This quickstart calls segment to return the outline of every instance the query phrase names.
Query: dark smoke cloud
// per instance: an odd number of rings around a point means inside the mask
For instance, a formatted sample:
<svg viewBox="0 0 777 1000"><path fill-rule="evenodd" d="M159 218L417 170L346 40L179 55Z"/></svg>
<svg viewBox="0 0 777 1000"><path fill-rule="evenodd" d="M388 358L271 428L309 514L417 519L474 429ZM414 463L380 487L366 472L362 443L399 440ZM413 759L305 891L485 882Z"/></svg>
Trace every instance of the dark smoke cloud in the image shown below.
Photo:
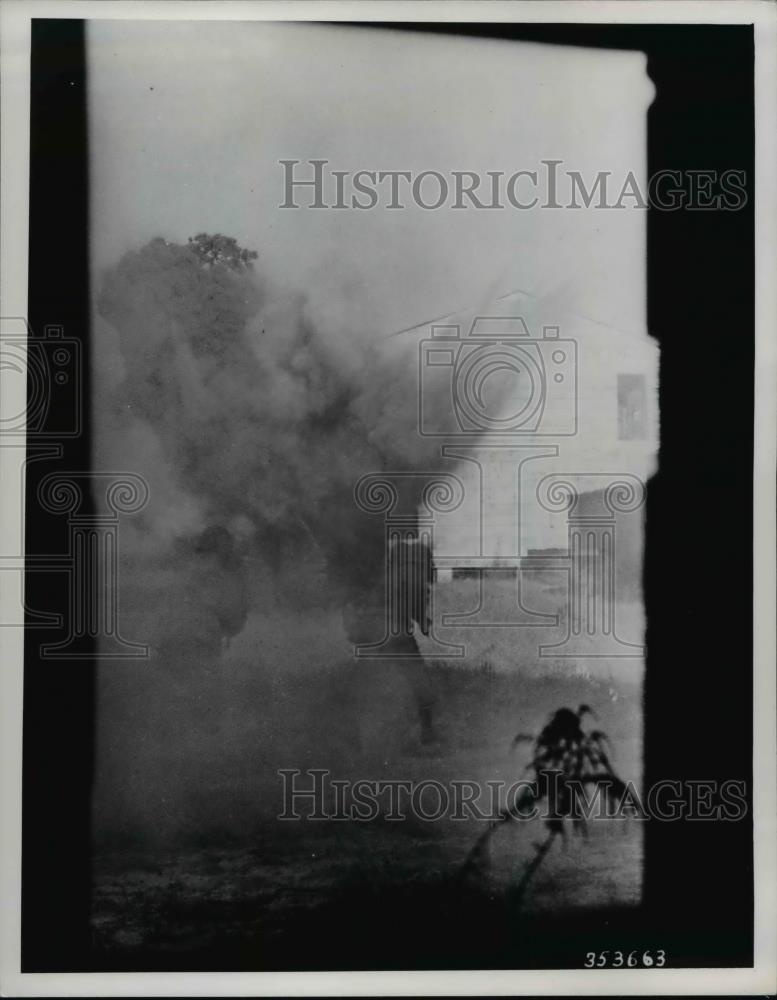
<svg viewBox="0 0 777 1000"><path fill-rule="evenodd" d="M384 530L381 517L360 512L353 499L354 484L367 472L432 468L435 456L416 432L416 343L381 346L378 330L348 316L348 289L339 303L325 303L269 285L251 268L204 265L188 247L158 240L126 256L103 276L97 303L96 413L98 466L141 473L150 485L148 508L122 523L120 602L123 634L153 648L149 664L105 666L101 672L96 810L100 827L128 826L176 828L190 815L209 815L223 797L223 781L216 799L204 776L227 767L226 784L248 797L258 772L244 773L245 763L260 754L265 771L291 740L287 711L273 722L278 705L286 703L288 678L328 672L344 678L352 668L352 636L347 635L341 610L367 598L383 580ZM336 709L352 700L340 681L335 705L316 707L304 697L294 699L295 712L328 716L316 738L318 750L343 739Z"/></svg>
<svg viewBox="0 0 777 1000"><path fill-rule="evenodd" d="M367 524L353 503L352 490L360 475L389 467L407 470L434 460L414 430L415 379L406 356L382 357L371 345L369 330L351 328L344 317L315 316L315 306L303 296L279 292L261 284L250 268L236 273L225 267L204 267L186 248L159 240L125 257L104 278L99 313L116 328L124 375L118 386L115 411L123 436L148 438L145 456L152 492L158 478L182 491L182 521L152 505L155 543L165 549L182 536L196 539L200 531L219 525L233 541L276 573L304 555L324 557L338 585L359 580L364 562L370 562Z"/></svg>
<svg viewBox="0 0 777 1000"><path fill-rule="evenodd" d="M124 257L103 276L97 301L95 377L96 466L142 473L150 485L148 508L122 521L120 540L120 615L124 637L151 645L150 663L106 665L100 670L96 804L98 830L122 827L174 832L215 821L226 795L241 803L238 814L252 815L262 780L272 783L273 767L329 752L344 760L367 745L354 736L354 720L370 717L371 738L385 748L410 737L414 707L406 670L353 662L353 643L379 640L383 614L384 526L382 517L358 509L353 490L362 475L383 470L428 472L440 468L440 444L418 434L418 336L386 337L378 318L353 313L349 288L336 298L281 288L265 279L260 269L203 264L188 247L158 240ZM411 511L418 501L412 476L402 503Z"/></svg>

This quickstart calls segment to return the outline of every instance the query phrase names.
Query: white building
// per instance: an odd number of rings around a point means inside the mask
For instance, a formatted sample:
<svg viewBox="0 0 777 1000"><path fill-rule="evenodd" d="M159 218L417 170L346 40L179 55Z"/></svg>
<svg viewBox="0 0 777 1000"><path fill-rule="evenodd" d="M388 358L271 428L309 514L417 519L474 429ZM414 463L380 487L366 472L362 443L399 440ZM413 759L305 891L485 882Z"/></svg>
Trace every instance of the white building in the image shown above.
<svg viewBox="0 0 777 1000"><path fill-rule="evenodd" d="M649 335L624 331L569 312L551 312L521 295L513 295L480 311L448 319L422 344L420 396L436 386L434 409L430 403L421 420L421 432L439 433L444 466L464 483L465 500L457 511L437 518L435 556L442 579L453 566L509 565L534 552L567 548L568 514L556 493L546 493L559 480L567 481L593 505L613 483L624 482L638 491L655 469L658 443L658 347ZM441 413L440 400L453 404L454 414ZM447 397L439 387L447 378L453 387ZM428 363L434 370L430 387L424 368ZM629 515L628 523L639 524L640 520Z"/></svg>

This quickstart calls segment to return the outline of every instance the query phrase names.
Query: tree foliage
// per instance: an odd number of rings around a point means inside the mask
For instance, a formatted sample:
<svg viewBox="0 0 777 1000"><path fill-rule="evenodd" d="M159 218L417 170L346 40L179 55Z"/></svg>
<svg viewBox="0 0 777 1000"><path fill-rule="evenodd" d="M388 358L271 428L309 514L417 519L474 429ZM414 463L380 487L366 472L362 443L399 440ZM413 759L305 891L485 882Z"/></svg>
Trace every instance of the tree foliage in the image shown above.
<svg viewBox="0 0 777 1000"><path fill-rule="evenodd" d="M157 237L138 250L127 253L104 274L97 302L98 311L118 330L122 353L129 363L125 387L137 411L152 413L173 405L180 379L175 372L187 353L203 372L223 370L225 364L239 364L249 350L244 340L247 323L260 307L260 292L250 264L236 266L237 258L250 260L251 252L239 247L235 241L200 234L187 244L177 244ZM227 240L220 257L206 258L208 240ZM233 254L229 261L225 256L227 249Z"/></svg>
<svg viewBox="0 0 777 1000"><path fill-rule="evenodd" d="M139 250L127 253L104 277L98 303L99 312L122 332L131 332L135 340L133 354L147 340L159 341L168 331L170 324L182 326L195 354L221 354L242 331L248 319L259 309L259 294L249 260L257 254L239 247L236 241L225 237L200 234L185 244L178 244L156 237Z"/></svg>
<svg viewBox="0 0 777 1000"><path fill-rule="evenodd" d="M211 266L220 264L237 271L252 267L252 261L258 258L257 252L240 247L236 239L218 234L212 235L202 232L188 238L189 247L204 264Z"/></svg>

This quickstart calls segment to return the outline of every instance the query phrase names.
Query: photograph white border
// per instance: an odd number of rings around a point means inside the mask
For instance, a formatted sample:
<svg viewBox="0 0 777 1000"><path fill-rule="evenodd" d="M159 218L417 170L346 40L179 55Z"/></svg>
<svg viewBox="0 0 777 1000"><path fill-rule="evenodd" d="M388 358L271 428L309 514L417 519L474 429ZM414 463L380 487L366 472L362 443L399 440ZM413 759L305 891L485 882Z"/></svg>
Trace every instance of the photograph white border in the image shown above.
<svg viewBox="0 0 777 1000"><path fill-rule="evenodd" d="M777 735L775 707L775 545L775 465L777 461L777 165L777 5L753 0L678 2L671 0L614 0L588 3L574 0L528 0L393 2L251 2L247 0L146 2L142 0L4 0L0 12L0 72L2 108L0 251L0 309L3 316L27 316L30 24L32 17L169 20L468 21L623 23L753 23L756 30L756 328L754 508L754 732L755 964L753 969L706 969L489 971L25 974L20 972L21 830L21 768L23 629L0 628L0 781L0 992L5 996L160 996L553 995L760 994L777 992ZM21 448L0 448L0 553L22 552ZM0 606L20 607L23 582L19 573L0 573ZM25 404L3 384L0 399L1 413L19 413Z"/></svg>

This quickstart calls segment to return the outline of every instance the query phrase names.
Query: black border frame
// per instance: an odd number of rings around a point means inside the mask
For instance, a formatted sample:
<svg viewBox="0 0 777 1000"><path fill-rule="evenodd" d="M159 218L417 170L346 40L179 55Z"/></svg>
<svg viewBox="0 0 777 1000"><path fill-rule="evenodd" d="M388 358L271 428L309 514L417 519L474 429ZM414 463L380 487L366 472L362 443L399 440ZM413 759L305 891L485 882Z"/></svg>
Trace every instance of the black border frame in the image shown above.
<svg viewBox="0 0 777 1000"><path fill-rule="evenodd" d="M660 388L661 428L659 471L648 486L645 578L648 656L645 694L646 780L739 779L752 789L752 618L754 294L754 46L752 25L462 24L368 22L356 26L643 51L657 92L648 119L649 174L662 169L745 170L746 207L730 212L648 211L648 328L661 347ZM93 760L94 669L90 660L53 663L38 659L38 644L57 639L28 621L24 667L22 968L24 972L93 971L89 931L90 848L89 807ZM84 21L32 20L30 178L29 320L36 337L51 323L82 341L84 400L89 400L88 136ZM599 949L627 934L640 948L664 948L673 967L750 967L753 962L753 832L751 813L741 822L647 824L644 903L633 927L604 919L596 929ZM62 453L56 463L35 457L35 441L28 443L26 540L28 554L64 551L62 519L43 511L35 499L38 483L48 471L89 469L91 447L88 411L81 436L61 439ZM67 613L67 594L59 574L27 573L26 606ZM55 395L47 430L66 426L73 400ZM577 940L570 955L558 955L547 967L581 966L583 945Z"/></svg>

